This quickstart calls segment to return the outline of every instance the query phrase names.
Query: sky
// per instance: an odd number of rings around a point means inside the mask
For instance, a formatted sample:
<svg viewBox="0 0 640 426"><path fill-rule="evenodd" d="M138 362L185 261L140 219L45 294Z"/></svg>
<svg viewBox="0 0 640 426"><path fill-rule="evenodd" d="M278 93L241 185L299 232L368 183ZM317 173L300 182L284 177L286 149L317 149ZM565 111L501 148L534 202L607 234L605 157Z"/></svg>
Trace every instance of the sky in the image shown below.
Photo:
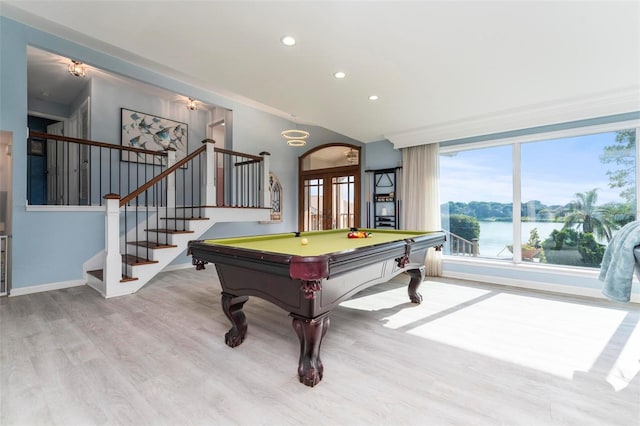
<svg viewBox="0 0 640 426"><path fill-rule="evenodd" d="M598 205L613 201L620 201L620 188L610 189L607 171L616 169L614 164L602 164L599 158L605 146L614 144L616 132L522 144L522 202L537 200L547 205L564 205L575 199L575 193L598 189ZM453 156L443 155L440 160L440 198L442 203L450 201L464 202L477 201L512 202L512 147L504 146L460 152Z"/></svg>

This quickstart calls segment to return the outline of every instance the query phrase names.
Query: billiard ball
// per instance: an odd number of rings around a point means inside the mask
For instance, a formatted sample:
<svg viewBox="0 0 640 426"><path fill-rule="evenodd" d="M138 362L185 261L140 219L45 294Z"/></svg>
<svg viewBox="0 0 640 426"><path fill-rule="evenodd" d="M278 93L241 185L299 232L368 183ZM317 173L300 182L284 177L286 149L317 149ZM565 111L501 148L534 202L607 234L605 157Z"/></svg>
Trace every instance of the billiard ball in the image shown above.
<svg viewBox="0 0 640 426"><path fill-rule="evenodd" d="M303 245L307 245L309 242L307 238L302 238L301 240L301 244Z"/></svg>

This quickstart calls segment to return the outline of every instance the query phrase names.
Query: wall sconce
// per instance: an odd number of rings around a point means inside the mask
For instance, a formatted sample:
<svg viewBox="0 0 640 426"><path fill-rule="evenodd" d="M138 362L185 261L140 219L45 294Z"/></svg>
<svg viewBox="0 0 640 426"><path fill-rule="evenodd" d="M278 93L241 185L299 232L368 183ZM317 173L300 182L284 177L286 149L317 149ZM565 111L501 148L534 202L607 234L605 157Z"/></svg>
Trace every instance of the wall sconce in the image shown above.
<svg viewBox="0 0 640 426"><path fill-rule="evenodd" d="M197 110L197 104L195 100L191 98L188 98L187 105L186 104L187 109L191 110L192 111Z"/></svg>
<svg viewBox="0 0 640 426"><path fill-rule="evenodd" d="M79 61L75 60L71 60L71 63L69 64L68 71L71 75L78 77L84 77L85 75L85 67L83 63Z"/></svg>
<svg viewBox="0 0 640 426"><path fill-rule="evenodd" d="M289 146L297 147L306 145L306 139L310 136L309 132L302 130L292 129L282 131L281 136L285 138Z"/></svg>

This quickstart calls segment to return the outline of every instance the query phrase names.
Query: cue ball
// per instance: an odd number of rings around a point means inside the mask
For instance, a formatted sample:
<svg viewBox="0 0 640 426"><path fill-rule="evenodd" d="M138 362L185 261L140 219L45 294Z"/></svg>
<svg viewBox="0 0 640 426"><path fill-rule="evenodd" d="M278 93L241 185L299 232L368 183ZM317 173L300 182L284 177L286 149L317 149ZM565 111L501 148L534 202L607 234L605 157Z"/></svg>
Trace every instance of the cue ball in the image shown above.
<svg viewBox="0 0 640 426"><path fill-rule="evenodd" d="M301 244L303 245L307 245L309 242L307 238L302 238L301 240Z"/></svg>

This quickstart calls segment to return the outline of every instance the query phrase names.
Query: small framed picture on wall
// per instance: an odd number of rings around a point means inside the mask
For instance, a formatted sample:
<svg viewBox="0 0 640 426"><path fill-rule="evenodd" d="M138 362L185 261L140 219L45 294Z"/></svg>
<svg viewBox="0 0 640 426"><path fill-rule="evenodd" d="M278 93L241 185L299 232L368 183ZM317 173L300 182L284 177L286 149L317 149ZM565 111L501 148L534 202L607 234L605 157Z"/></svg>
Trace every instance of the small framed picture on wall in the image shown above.
<svg viewBox="0 0 640 426"><path fill-rule="evenodd" d="M45 155L45 142L44 140L36 139L29 139L28 142L28 154L31 155L36 155L41 156Z"/></svg>

